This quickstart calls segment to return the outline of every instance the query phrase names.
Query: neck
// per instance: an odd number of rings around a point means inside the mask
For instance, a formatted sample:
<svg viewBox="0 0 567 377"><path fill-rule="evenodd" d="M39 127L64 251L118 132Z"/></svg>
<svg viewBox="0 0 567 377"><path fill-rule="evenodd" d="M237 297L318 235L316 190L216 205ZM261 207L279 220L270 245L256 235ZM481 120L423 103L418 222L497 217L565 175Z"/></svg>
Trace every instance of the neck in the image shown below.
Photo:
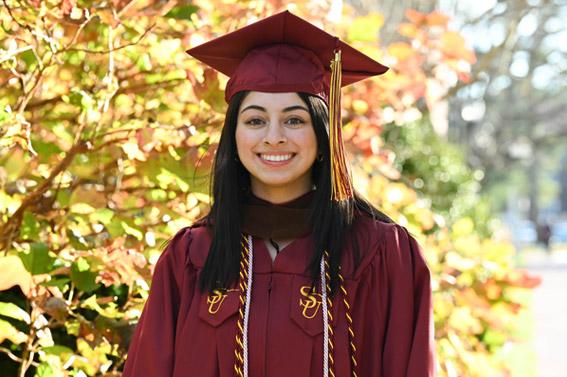
<svg viewBox="0 0 567 377"><path fill-rule="evenodd" d="M278 187L255 184L251 181L251 190L254 195L259 198L269 202L273 204L280 204L288 202L293 200L311 191L311 182L307 185L303 185L294 187L286 186Z"/></svg>

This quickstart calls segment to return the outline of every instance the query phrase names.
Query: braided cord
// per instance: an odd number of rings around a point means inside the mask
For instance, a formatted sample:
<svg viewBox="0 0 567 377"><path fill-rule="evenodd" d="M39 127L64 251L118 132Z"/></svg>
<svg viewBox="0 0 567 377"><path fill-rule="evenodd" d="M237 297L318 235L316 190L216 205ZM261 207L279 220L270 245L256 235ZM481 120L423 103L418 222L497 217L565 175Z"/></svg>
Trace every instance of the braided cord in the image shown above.
<svg viewBox="0 0 567 377"><path fill-rule="evenodd" d="M321 270L322 294L324 325L325 329L324 333L328 336L324 340L324 349L325 351L325 345L328 345L326 355L324 351L324 359L327 360L328 368L324 372L324 377L330 376L331 377L335 377L334 368L334 345L333 341L334 335L334 330L330 324L333 320L332 311L332 301L330 297L330 282L329 265L328 260L329 256L328 251L325 251L321 261L322 266Z"/></svg>
<svg viewBox="0 0 567 377"><path fill-rule="evenodd" d="M249 316L251 301L252 282L253 276L253 254L252 237L248 234L247 240L247 244L249 252L248 255L248 281L246 293L246 298L244 318L244 331L243 335L244 355L244 377L248 376L248 332Z"/></svg>
<svg viewBox="0 0 567 377"><path fill-rule="evenodd" d="M234 371L238 377L247 377L248 373L248 348L247 335L250 293L250 289L252 281L252 275L251 271L253 254L251 244L251 236L248 236L247 243L244 234L241 243L242 249L240 261L239 284L239 315L237 325Z"/></svg>
<svg viewBox="0 0 567 377"><path fill-rule="evenodd" d="M325 267L324 256L322 256L320 264L321 283L322 301L323 330L323 377L328 377L329 373L329 348L328 319L327 296L326 284Z"/></svg>
<svg viewBox="0 0 567 377"><path fill-rule="evenodd" d="M345 308L345 315L347 320L349 341L350 347L350 351L352 374L353 377L358 377L358 365L356 355L356 347L354 343L355 333L354 335L353 320L351 314L351 308L348 302L347 291L346 291L344 279L340 271L340 265L339 267L339 272L338 276L340 281L340 289L342 293L343 297L343 301Z"/></svg>

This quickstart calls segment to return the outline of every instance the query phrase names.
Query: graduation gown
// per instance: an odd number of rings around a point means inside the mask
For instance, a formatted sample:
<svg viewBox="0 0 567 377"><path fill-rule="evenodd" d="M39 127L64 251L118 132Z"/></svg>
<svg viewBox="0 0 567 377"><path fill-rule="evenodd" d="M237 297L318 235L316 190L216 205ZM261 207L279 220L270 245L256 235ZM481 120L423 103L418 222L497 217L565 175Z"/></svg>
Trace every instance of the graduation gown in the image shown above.
<svg viewBox="0 0 567 377"><path fill-rule="evenodd" d="M352 237L357 237L362 259L357 267L353 266L351 243L346 243L341 266L352 313L358 362L358 376L363 377L431 377L436 375L430 273L419 245L403 226L379 221L360 215L356 218ZM123 377L233 377L234 354L239 291L234 287L221 296L202 293L198 287L198 278L207 256L211 241L210 231L202 225L181 229L169 243L157 262L149 296L130 345ZM308 297L311 279L307 268L314 248L310 234L293 241L280 251L273 263L263 239L253 238L253 278L249 325L249 377L309 377L322 376L323 330L320 296ZM333 316L335 375L339 377L351 376L347 321L339 293L332 303Z"/></svg>

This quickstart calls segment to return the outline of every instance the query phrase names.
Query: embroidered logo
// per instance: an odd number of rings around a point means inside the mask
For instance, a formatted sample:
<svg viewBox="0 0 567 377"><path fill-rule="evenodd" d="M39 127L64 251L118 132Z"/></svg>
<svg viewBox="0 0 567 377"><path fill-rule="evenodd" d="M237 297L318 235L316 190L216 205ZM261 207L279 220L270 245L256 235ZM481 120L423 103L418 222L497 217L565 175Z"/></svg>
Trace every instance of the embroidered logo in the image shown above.
<svg viewBox="0 0 567 377"><path fill-rule="evenodd" d="M215 290L214 290L212 294L208 296L207 301L208 306L209 304L208 311L211 314L216 314L220 309L222 305L222 304L228 295L227 296L227 292L238 291L237 289L231 289L222 291L217 289Z"/></svg>
<svg viewBox="0 0 567 377"><path fill-rule="evenodd" d="M311 291L311 286L301 286L300 291L301 295L306 299L299 299L299 304L303 309L302 314L305 318L310 319L314 318L317 314L319 308L322 302L321 300L322 298L321 294Z"/></svg>

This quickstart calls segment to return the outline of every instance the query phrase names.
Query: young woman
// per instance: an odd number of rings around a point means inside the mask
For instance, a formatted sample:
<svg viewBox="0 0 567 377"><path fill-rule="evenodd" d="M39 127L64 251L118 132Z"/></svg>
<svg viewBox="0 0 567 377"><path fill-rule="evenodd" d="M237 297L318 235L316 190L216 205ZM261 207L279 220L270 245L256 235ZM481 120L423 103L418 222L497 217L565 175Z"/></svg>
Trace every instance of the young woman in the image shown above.
<svg viewBox="0 0 567 377"><path fill-rule="evenodd" d="M129 349L124 376L162 377L201 376L332 376L435 377L435 360L430 273L417 241L406 230L368 203L352 188L340 136L340 87L388 69L289 12L283 12L187 51L230 77L225 94L229 105L214 164L213 181L213 204L209 214L192 226L180 230L169 243L156 265L150 294ZM323 60L334 56L330 72Z"/></svg>

